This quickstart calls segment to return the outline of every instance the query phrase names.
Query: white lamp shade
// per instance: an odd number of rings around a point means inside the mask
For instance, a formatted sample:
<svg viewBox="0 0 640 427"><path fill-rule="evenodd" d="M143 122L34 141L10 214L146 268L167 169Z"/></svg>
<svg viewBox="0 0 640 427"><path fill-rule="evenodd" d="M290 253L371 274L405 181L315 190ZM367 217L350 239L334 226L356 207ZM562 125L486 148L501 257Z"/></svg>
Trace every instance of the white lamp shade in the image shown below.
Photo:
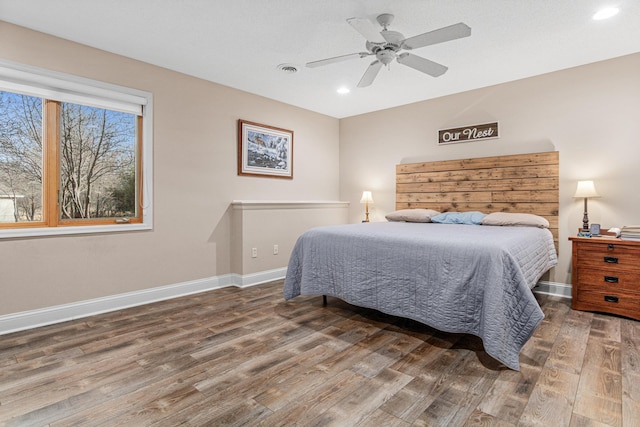
<svg viewBox="0 0 640 427"><path fill-rule="evenodd" d="M373 203L373 200L371 191L363 191L360 203Z"/></svg>
<svg viewBox="0 0 640 427"><path fill-rule="evenodd" d="M600 197L596 191L593 181L588 181L579 181L578 183L576 192L574 196L576 198L587 198Z"/></svg>

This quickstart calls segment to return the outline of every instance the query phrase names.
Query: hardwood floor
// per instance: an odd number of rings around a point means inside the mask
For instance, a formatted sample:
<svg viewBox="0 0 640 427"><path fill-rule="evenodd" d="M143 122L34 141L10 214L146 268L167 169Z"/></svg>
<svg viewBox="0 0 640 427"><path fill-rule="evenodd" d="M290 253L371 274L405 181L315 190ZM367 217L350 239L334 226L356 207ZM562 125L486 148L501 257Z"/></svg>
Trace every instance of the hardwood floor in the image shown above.
<svg viewBox="0 0 640 427"><path fill-rule="evenodd" d="M547 317L521 352L521 372L506 369L485 354L479 338L439 332L418 323L351 306L333 297L325 308L320 297L299 297L287 303L282 299L282 281L245 289L227 288L0 337L0 425L104 426L246 425L285 426L463 426L640 426L640 322L607 315L571 311L568 300L546 296L537 296Z"/></svg>

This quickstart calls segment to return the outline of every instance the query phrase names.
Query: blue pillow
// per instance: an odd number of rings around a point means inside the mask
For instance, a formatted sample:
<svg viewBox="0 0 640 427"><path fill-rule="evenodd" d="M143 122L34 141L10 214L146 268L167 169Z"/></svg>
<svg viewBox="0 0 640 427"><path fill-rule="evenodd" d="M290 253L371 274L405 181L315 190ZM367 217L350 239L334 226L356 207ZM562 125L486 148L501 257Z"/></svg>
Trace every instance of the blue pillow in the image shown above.
<svg viewBox="0 0 640 427"><path fill-rule="evenodd" d="M435 216L431 218L431 221L435 223L454 224L458 224L479 225L482 223L482 219L487 215L481 212L474 211L472 212L445 212Z"/></svg>

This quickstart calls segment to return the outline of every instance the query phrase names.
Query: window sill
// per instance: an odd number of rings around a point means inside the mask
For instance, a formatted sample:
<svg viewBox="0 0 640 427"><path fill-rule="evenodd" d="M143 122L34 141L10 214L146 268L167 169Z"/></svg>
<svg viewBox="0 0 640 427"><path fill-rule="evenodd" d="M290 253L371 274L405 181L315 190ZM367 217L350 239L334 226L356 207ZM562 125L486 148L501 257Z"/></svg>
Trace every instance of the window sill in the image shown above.
<svg viewBox="0 0 640 427"><path fill-rule="evenodd" d="M84 226L58 227L25 228L0 230L0 240L5 239L25 238L36 237L61 236L84 234L109 233L120 232L126 232L148 230L153 230L152 224L140 223L135 224L99 225Z"/></svg>

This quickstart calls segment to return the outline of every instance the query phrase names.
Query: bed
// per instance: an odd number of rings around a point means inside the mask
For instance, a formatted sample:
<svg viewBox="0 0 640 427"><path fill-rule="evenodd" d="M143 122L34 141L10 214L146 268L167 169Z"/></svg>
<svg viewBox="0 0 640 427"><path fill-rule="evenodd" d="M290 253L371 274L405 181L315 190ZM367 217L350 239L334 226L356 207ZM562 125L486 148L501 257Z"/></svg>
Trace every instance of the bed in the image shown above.
<svg viewBox="0 0 640 427"><path fill-rule="evenodd" d="M486 353L510 368L519 371L519 353L544 317L531 289L545 272L557 264L557 152L524 155L402 165L397 166L396 209L429 208L444 212L481 210L485 213L498 212L532 214L546 218L548 227L505 225L456 224L420 222L378 222L314 228L301 235L292 252L285 280L284 297L288 300L298 295L331 295L352 304L415 320L445 332L472 334L481 337Z"/></svg>

